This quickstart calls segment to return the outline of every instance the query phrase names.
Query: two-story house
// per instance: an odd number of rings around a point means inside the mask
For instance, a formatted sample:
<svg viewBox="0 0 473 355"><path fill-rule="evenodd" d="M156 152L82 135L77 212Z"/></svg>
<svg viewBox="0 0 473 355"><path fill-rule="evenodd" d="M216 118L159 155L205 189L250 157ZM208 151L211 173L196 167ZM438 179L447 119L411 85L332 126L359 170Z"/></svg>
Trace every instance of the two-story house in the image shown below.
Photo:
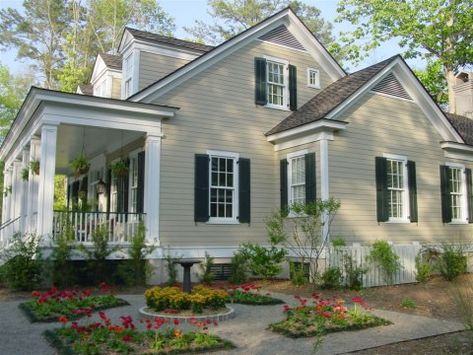
<svg viewBox="0 0 473 355"><path fill-rule="evenodd" d="M266 232L263 219L276 208L317 199L338 198L342 205L332 225L332 234L349 242L367 243L381 238L395 243L438 242L452 237L471 237L473 217L471 170L473 163L473 121L463 116L447 116L432 99L401 57L396 56L354 73L347 74L325 48L290 9L285 9L216 47L208 46L127 28L122 36L118 55L101 54L97 57L90 85L79 87L77 95L32 87L0 150L0 159L5 161L5 185L12 187L4 199L2 239L5 244L13 232L41 234L46 249L62 219L73 218L78 242L87 243L96 226L108 226L111 242L126 244L141 219L145 223L148 243L157 246L151 257L158 264L167 252L186 257L201 258L205 252L222 260L231 256L241 243L248 241L266 244ZM87 212L53 211L54 174L66 174L68 178L68 202L70 208L86 199L93 208ZM91 167L86 175L72 175L70 162L82 153L90 159ZM40 161L39 175L30 170L28 181L22 180L21 172L32 161ZM125 173L115 174L113 167L118 160L126 165Z"/></svg>

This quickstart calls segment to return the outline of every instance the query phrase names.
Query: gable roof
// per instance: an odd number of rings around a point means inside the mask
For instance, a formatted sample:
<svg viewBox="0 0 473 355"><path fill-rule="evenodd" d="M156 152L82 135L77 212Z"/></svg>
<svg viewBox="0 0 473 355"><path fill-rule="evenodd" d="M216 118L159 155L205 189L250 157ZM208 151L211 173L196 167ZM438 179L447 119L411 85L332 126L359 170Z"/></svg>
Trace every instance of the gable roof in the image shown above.
<svg viewBox="0 0 473 355"><path fill-rule="evenodd" d="M399 56L395 56L366 68L346 76L331 84L290 115L269 131L265 135L269 135L277 133L322 119L358 90L371 79L385 68Z"/></svg>
<svg viewBox="0 0 473 355"><path fill-rule="evenodd" d="M207 52L213 49L213 46L197 43L185 40L179 39L173 37L165 36L154 33L143 31L128 27L127 26L124 31L128 31L133 37L149 42L169 45L179 47L183 47L185 48L202 52Z"/></svg>
<svg viewBox="0 0 473 355"><path fill-rule="evenodd" d="M99 55L103 60L106 66L112 69L121 70L122 68L122 56L120 55L116 55L105 53L100 53Z"/></svg>
<svg viewBox="0 0 473 355"><path fill-rule="evenodd" d="M311 44L313 52L317 51L320 64L325 66L327 72L335 81L347 74L344 70L323 45L297 16L289 6L255 25L245 30L200 56L155 82L151 84L129 97L128 100L137 101L151 101L156 97L158 90L160 94L165 92L163 88L168 85L172 84L177 85L191 76L207 68L222 57L230 54L237 49L244 45L250 40L256 39L268 32L273 30L283 24L287 24L300 34L306 42ZM311 52L305 45L305 49Z"/></svg>
<svg viewBox="0 0 473 355"><path fill-rule="evenodd" d="M445 113L447 118L461 136L465 142L465 143L469 145L473 145L473 119L464 116L451 113Z"/></svg>

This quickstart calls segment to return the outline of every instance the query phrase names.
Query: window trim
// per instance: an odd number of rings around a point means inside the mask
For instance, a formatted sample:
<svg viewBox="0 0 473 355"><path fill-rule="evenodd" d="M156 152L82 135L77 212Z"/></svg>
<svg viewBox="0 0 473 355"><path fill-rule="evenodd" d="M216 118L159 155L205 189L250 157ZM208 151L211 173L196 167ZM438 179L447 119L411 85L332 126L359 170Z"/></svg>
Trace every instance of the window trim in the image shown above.
<svg viewBox="0 0 473 355"><path fill-rule="evenodd" d="M128 178L128 212L131 213L136 213L137 205L137 199L135 208L133 208L132 203L133 203L132 198L132 187L133 189L132 182L132 167L131 165L132 159L136 159L136 164L137 174L139 174L138 167L138 155L143 149L139 148L129 153L128 156L130 162ZM138 175L137 178L136 192L138 195Z"/></svg>
<svg viewBox="0 0 473 355"><path fill-rule="evenodd" d="M309 153L309 149L302 149L304 150L295 151L297 152L288 153L286 157L288 163L287 166L287 189L288 189L287 193L288 199L287 203L289 208L293 204L292 193L292 168L291 161L295 159L303 157L305 158L305 155ZM296 217L296 215L291 209L289 212L289 217ZM304 182L304 186L306 186L305 181Z"/></svg>
<svg viewBox="0 0 473 355"><path fill-rule="evenodd" d="M109 212L112 213L117 213L118 205L118 182L117 177L112 173L114 172L110 171L111 176L110 177L110 192L108 198L110 199L109 204L110 208ZM113 160L109 163L112 165L119 161L120 159L121 158L117 158ZM115 187L115 191L114 192L113 187ZM112 195L114 195L114 199L113 200ZM114 184L114 180L115 178L115 182Z"/></svg>
<svg viewBox="0 0 473 355"><path fill-rule="evenodd" d="M393 224L398 223L402 224L407 223L411 223L410 219L410 215L409 186L408 176L407 165L408 160L406 156L397 155L393 154L383 154L383 157L388 160L402 161L403 165L403 192L402 196L403 200L402 212L404 217L401 218L388 216L388 221L384 222Z"/></svg>
<svg viewBox="0 0 473 355"><path fill-rule="evenodd" d="M207 150L206 154L209 156L209 164L208 168L209 174L209 206L209 218L206 224L214 224L218 225L225 224L240 224L238 217L239 211L239 170L238 161L241 155L238 153L223 151L211 150ZM211 161L212 157L217 157L222 158L233 159L233 179L234 191L232 211L233 218L219 217L210 217L211 205L211 194L212 186L211 182L212 176L212 168Z"/></svg>
<svg viewBox="0 0 473 355"><path fill-rule="evenodd" d="M448 166L451 169L460 169L461 177L461 216L458 220L453 218L453 209L452 212L452 217L451 222L447 223L452 225L463 224L468 224L469 222L468 217L469 219L468 212L468 198L467 194L466 175L466 166L462 164L456 163L446 162L444 166ZM450 182L451 174L448 178L448 183ZM449 192L450 197L451 199L451 191ZM451 205L451 210L453 207Z"/></svg>
<svg viewBox="0 0 473 355"><path fill-rule="evenodd" d="M307 69L307 87L316 89L320 89L321 88L320 83L320 69L311 67L310 67L308 68ZM310 79L310 75L313 71L317 72L316 82L315 84L311 84Z"/></svg>
<svg viewBox="0 0 473 355"><path fill-rule="evenodd" d="M266 103L265 107L270 108L287 111L290 111L289 106L290 99L289 98L289 61L284 59L279 58L270 56L262 56L266 61L266 99L267 103ZM268 68L268 62L270 62L283 65L283 77L284 81L283 98L283 105L278 105L269 103L268 76L269 75Z"/></svg>

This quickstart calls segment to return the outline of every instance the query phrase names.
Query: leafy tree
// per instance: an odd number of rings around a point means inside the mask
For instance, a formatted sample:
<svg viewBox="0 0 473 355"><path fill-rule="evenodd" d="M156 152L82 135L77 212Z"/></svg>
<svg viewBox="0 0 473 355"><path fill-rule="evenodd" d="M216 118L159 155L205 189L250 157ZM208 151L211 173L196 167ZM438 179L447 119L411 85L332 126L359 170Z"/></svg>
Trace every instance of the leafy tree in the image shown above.
<svg viewBox="0 0 473 355"><path fill-rule="evenodd" d="M66 30L68 23L66 2L59 0L25 0L23 3L23 11L21 12L13 8L8 8L0 10L0 42L2 49L17 48L17 57L20 59L27 59L31 60L36 70L44 76L44 86L48 88L54 88L57 76L57 72L63 61L62 48L62 33Z"/></svg>
<svg viewBox="0 0 473 355"><path fill-rule="evenodd" d="M377 47L391 39L399 39L399 45L405 49L405 58L414 58L419 57L438 60L442 66L443 73L448 85L448 98L449 110L453 112L455 108L453 89L455 78L454 73L458 68L473 63L473 4L472 0L408 0L404 1L392 0L340 0L338 7L339 16L337 21L347 20L356 27L352 33L344 33L340 40L345 44L350 53L349 58L355 62Z"/></svg>
<svg viewBox="0 0 473 355"><path fill-rule="evenodd" d="M198 41L207 43L216 44L228 39L263 20L285 7L290 6L294 11L305 23L312 32L326 45L331 44L334 40L332 33L332 24L326 21L320 17L320 10L314 6L309 5L297 0L208 0L209 13L215 20L212 25L198 19L192 27L183 28Z"/></svg>
<svg viewBox="0 0 473 355"><path fill-rule="evenodd" d="M6 66L0 64L0 141L2 141L6 135L30 87L34 83L32 74L24 74L16 75L11 73Z"/></svg>
<svg viewBox="0 0 473 355"><path fill-rule="evenodd" d="M420 70L418 69L414 70L415 74L426 88L430 94L436 101L440 105L444 106L448 103L447 82L444 75L442 65L440 61L429 60L425 70Z"/></svg>

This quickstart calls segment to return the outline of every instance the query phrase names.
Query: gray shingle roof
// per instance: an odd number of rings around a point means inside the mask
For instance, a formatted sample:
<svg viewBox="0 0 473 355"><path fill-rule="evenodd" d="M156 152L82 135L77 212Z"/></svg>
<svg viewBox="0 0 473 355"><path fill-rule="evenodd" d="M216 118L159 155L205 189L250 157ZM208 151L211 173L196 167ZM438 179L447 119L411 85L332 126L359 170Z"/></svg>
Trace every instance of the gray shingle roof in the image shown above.
<svg viewBox="0 0 473 355"><path fill-rule="evenodd" d="M100 53L99 55L100 55L107 66L113 69L121 70L122 68L122 56L120 55L116 55L104 53Z"/></svg>
<svg viewBox="0 0 473 355"><path fill-rule="evenodd" d="M189 49L196 50L202 52L207 52L214 48L213 46L206 45L189 41L179 39L172 37L164 36L157 34L149 32L139 30L127 27L126 29L136 38L157 43L161 43L174 46L180 47L184 47Z"/></svg>
<svg viewBox="0 0 473 355"><path fill-rule="evenodd" d="M265 134L267 135L274 134L316 121L323 118L347 99L394 60L398 57L397 55L388 59L354 73L348 75L338 80L327 87L290 115Z"/></svg>
<svg viewBox="0 0 473 355"><path fill-rule="evenodd" d="M81 84L80 86L79 84L80 91L81 89L82 94L87 95L93 95L93 85L91 84Z"/></svg>
<svg viewBox="0 0 473 355"><path fill-rule="evenodd" d="M445 115L452 125L463 139L467 145L473 145L473 119L463 116L451 113L445 113Z"/></svg>

